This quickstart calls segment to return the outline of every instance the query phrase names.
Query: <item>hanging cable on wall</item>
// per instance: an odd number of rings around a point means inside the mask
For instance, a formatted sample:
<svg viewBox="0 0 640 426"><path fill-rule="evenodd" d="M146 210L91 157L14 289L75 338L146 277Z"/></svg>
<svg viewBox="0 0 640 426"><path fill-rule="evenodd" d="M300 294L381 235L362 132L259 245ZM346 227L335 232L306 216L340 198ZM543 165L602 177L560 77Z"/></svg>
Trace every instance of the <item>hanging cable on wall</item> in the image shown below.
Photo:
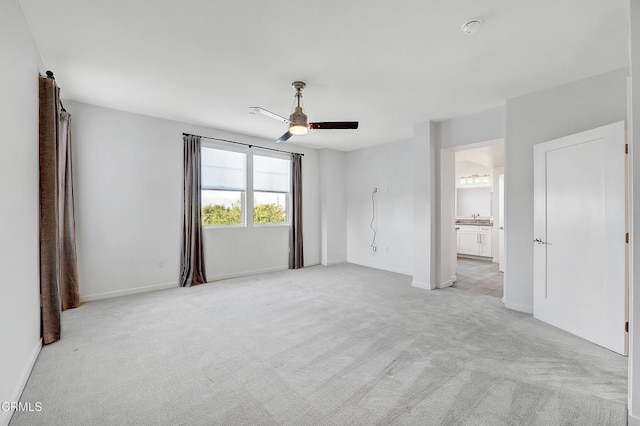
<svg viewBox="0 0 640 426"><path fill-rule="evenodd" d="M371 195L372 205L372 218L370 223L370 227L373 233L372 241L370 245L370 247L374 253L377 251L376 240L377 230L375 226L374 228L374 224L376 216L376 200L377 188L374 188Z"/></svg>

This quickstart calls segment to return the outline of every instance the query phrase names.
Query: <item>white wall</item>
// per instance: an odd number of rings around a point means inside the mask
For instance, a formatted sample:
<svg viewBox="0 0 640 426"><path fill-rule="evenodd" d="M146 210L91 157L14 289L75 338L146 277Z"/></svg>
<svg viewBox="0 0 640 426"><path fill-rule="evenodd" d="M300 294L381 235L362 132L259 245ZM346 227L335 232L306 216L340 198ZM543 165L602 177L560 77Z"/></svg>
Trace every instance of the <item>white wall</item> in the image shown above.
<svg viewBox="0 0 640 426"><path fill-rule="evenodd" d="M457 166L455 162L455 152L451 149L441 149L439 165L440 170L439 177L439 215L438 219L440 223L439 231L439 243L437 252L438 256L433 260L438 271L438 287L442 288L450 286L457 280L457 234L455 222L456 210L456 188L455 190Z"/></svg>
<svg viewBox="0 0 640 426"><path fill-rule="evenodd" d="M506 266L505 307L532 313L533 305L533 205L533 146L539 143L626 119L626 91L628 70L623 69L574 82L507 101L507 131L505 147L505 214Z"/></svg>
<svg viewBox="0 0 640 426"><path fill-rule="evenodd" d="M413 206L413 139L356 150L346 153L347 228L347 256L348 262L406 274L413 274L413 229L414 225ZM372 216L372 190L378 187L377 200L377 215L374 225L378 229L376 241L379 250L374 254L370 247L373 234L370 228Z"/></svg>
<svg viewBox="0 0 640 426"><path fill-rule="evenodd" d="M0 144L0 255L0 376L0 402L18 401L40 347L39 266L39 207L38 182L39 178L38 151L38 73L44 71L41 61L19 4L16 0L5 0L0 2L0 79L3 83L3 91L0 97L0 127L2 131L2 140ZM11 413L0 411L0 426L8 423Z"/></svg>
<svg viewBox="0 0 640 426"><path fill-rule="evenodd" d="M492 169L482 164L477 163L473 161L463 160L455 162L455 174L456 178L464 176L469 176L475 174L482 175L486 174L491 175L492 173Z"/></svg>
<svg viewBox="0 0 640 426"><path fill-rule="evenodd" d="M347 186L346 171L346 153L330 149L322 149L319 153L320 157L321 229L321 264L326 265L347 262L347 199L346 190Z"/></svg>
<svg viewBox="0 0 640 426"><path fill-rule="evenodd" d="M436 123L437 133L437 138L440 148L450 148L457 147L504 138L506 126L506 111L505 107L499 107L477 113L456 118Z"/></svg>
<svg viewBox="0 0 640 426"><path fill-rule="evenodd" d="M438 194L435 177L439 171L436 164L435 127L433 122L425 122L414 125L412 138L405 140L358 150L347 153L347 256L348 262L406 274L413 275L412 286L431 290L438 286L438 276L434 261L438 256L436 242L438 235L436 202ZM373 233L370 227L373 212L372 195L374 188L378 189L376 195L376 215L373 224L377 231L376 240L377 252L372 252L371 247Z"/></svg>
<svg viewBox="0 0 640 426"><path fill-rule="evenodd" d="M425 289L435 289L438 285L439 271L437 266L440 258L440 253L437 244L440 238L440 230L437 226L439 219L439 209L436 209L440 191L437 181L440 171L436 141L436 125L432 122L422 122L413 125L412 153L413 171L411 180L413 188L413 226L412 233L413 239L413 286Z"/></svg>
<svg viewBox="0 0 640 426"><path fill-rule="evenodd" d="M177 285L179 271L183 145L182 132L192 133L246 142L304 153L303 162L303 213L305 266L320 263L319 167L317 151L290 144L277 146L269 141L197 126L79 103L66 101L65 106L73 114L74 171L76 187L76 215L80 292L83 300L120 295L138 291ZM222 228L205 228L204 233L207 279L212 280L249 273L287 268L289 227ZM164 261L164 268L157 267L160 260Z"/></svg>

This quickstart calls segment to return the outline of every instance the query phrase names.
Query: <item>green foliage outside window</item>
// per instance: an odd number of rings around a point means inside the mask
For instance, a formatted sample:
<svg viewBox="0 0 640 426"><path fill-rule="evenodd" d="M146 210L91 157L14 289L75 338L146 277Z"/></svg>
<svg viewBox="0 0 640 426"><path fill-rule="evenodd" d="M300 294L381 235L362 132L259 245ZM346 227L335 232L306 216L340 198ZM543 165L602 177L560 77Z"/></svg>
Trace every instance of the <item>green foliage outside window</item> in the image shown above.
<svg viewBox="0 0 640 426"><path fill-rule="evenodd" d="M230 207L226 207L223 205L215 204L217 205L209 205L202 207L202 221L203 225L226 225L241 224L241 211L240 206L235 204Z"/></svg>
<svg viewBox="0 0 640 426"><path fill-rule="evenodd" d="M281 205L274 204L259 204L254 207L254 224L272 224L285 223L285 212Z"/></svg>
<svg viewBox="0 0 640 426"><path fill-rule="evenodd" d="M230 207L217 204L215 205L202 206L202 221L203 225L236 225L242 223L241 216L241 210L240 206L235 204ZM254 207L254 224L274 224L285 223L286 219L286 215L282 206L275 204L259 204Z"/></svg>

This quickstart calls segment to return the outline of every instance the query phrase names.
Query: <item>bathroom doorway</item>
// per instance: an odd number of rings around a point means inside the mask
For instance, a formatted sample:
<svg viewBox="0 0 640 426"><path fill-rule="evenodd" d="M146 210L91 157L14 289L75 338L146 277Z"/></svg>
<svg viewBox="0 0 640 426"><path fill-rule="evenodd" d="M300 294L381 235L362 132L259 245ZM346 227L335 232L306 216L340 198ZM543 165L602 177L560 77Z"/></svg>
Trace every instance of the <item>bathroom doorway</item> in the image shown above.
<svg viewBox="0 0 640 426"><path fill-rule="evenodd" d="M451 287L471 293L487 295L503 298L504 294L504 209L503 185L504 179L504 141L500 139L481 143L441 150L441 218L442 260L449 260L451 275Z"/></svg>

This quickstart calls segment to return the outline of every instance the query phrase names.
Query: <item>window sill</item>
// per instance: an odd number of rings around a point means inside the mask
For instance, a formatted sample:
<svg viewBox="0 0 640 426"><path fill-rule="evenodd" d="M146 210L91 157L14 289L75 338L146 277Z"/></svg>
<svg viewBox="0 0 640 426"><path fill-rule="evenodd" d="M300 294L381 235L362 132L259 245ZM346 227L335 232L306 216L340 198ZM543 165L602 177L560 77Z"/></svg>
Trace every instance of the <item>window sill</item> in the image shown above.
<svg viewBox="0 0 640 426"><path fill-rule="evenodd" d="M237 229L260 228L287 228L291 226L288 222L283 224L253 224L252 226L242 225L203 225L203 229L206 230L233 229Z"/></svg>
<svg viewBox="0 0 640 426"><path fill-rule="evenodd" d="M244 224L239 224L235 225L203 225L203 229L207 230L208 229L237 229L246 228L248 227Z"/></svg>

